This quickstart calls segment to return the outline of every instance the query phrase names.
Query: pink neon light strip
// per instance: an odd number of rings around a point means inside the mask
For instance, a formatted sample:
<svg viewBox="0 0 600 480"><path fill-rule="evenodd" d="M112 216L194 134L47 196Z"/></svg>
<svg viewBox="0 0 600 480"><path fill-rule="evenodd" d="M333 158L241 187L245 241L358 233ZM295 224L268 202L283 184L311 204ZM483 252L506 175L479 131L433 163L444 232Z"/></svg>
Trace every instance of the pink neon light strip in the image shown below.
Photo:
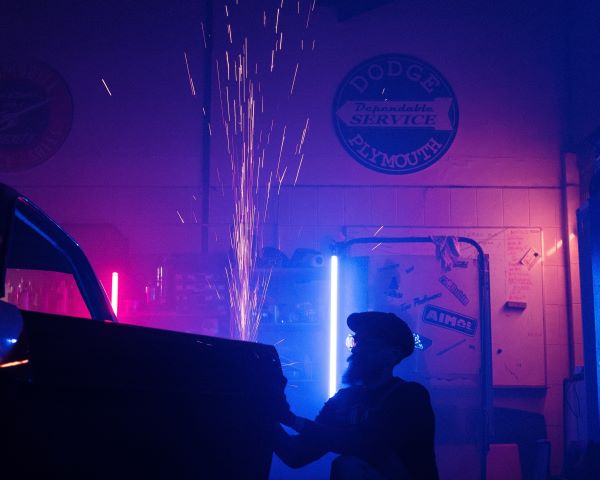
<svg viewBox="0 0 600 480"><path fill-rule="evenodd" d="M112 272L111 293L111 304L113 311L116 317L118 314L118 302L119 276L118 272Z"/></svg>

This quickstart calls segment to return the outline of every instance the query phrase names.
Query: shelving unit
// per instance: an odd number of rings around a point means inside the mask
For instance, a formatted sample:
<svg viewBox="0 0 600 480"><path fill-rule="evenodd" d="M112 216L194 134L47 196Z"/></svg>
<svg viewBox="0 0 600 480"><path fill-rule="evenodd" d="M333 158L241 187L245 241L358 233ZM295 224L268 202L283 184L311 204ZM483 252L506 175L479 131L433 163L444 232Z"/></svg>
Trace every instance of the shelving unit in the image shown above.
<svg viewBox="0 0 600 480"><path fill-rule="evenodd" d="M264 304L258 334L258 342L272 344L277 348L281 361L284 374L288 380L287 396L293 410L301 414L314 416L327 398L328 299L328 271L324 266L313 268L274 268L271 272L271 277Z"/></svg>

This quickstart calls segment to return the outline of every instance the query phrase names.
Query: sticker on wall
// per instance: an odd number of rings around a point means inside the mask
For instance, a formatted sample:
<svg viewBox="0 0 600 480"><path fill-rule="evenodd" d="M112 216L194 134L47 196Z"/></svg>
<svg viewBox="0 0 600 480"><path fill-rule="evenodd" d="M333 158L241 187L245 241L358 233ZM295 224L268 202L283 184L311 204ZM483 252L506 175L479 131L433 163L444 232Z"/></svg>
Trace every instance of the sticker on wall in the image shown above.
<svg viewBox="0 0 600 480"><path fill-rule="evenodd" d="M422 335L413 332L413 334L415 345L415 350L425 351L426 350L433 344L432 340Z"/></svg>
<svg viewBox="0 0 600 480"><path fill-rule="evenodd" d="M16 171L29 169L44 162L54 155L62 145L70 131L73 112L72 99L68 87L60 75L46 65L36 62L10 62L0 63L0 171Z"/></svg>
<svg viewBox="0 0 600 480"><path fill-rule="evenodd" d="M470 301L468 297L458 286L458 285L445 275L442 275L439 280L442 285L447 288L449 292L453 294L462 305L468 305Z"/></svg>
<svg viewBox="0 0 600 480"><path fill-rule="evenodd" d="M348 153L365 167L385 174L409 174L428 168L439 160L451 146L457 132L459 115L456 97L448 82L435 68L419 59L401 54L388 54L369 59L356 66L343 80L337 90L333 105L333 119L337 136Z"/></svg>
<svg viewBox="0 0 600 480"><path fill-rule="evenodd" d="M423 311L423 321L427 323L452 330L471 336L475 335L477 327L477 320L449 310L433 305L426 305Z"/></svg>

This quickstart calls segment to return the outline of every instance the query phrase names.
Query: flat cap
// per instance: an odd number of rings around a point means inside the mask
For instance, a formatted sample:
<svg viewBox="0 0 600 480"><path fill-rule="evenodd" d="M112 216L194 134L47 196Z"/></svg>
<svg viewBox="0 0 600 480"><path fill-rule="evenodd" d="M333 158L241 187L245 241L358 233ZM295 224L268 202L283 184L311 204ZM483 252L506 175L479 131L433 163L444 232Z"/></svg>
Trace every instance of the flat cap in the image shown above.
<svg viewBox="0 0 600 480"><path fill-rule="evenodd" d="M392 313L370 311L353 313L347 317L347 326L358 335L382 339L391 346L400 348L403 352L403 357L408 357L414 352L414 337L412 331L406 323L396 315Z"/></svg>

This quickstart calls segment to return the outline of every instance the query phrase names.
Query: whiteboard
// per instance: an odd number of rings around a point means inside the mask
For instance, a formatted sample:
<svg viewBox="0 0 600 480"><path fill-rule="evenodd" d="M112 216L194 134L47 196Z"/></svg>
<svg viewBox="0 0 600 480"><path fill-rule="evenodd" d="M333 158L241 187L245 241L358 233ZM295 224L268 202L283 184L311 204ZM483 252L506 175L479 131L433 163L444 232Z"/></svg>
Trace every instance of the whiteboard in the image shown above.
<svg viewBox="0 0 600 480"><path fill-rule="evenodd" d="M504 229L481 229L464 231L460 234L478 242L489 257L492 341L493 385L499 387L545 387L546 381L542 264L542 233L540 228L508 228ZM506 308L506 301L522 302L527 305L524 309ZM530 259L536 252L538 257Z"/></svg>
<svg viewBox="0 0 600 480"><path fill-rule="evenodd" d="M493 386L498 387L545 387L546 380L542 264L542 233L540 228L407 228L387 226L378 232L379 227L347 227L347 239L372 236L389 237L448 235L467 237L477 242L489 258L491 317ZM374 244L360 247L362 255L380 255L391 252L392 247L384 243L373 250ZM428 244L412 245L411 255L431 255L432 246ZM461 257L476 258L476 249L462 243ZM526 308L507 308L508 301L515 302Z"/></svg>

